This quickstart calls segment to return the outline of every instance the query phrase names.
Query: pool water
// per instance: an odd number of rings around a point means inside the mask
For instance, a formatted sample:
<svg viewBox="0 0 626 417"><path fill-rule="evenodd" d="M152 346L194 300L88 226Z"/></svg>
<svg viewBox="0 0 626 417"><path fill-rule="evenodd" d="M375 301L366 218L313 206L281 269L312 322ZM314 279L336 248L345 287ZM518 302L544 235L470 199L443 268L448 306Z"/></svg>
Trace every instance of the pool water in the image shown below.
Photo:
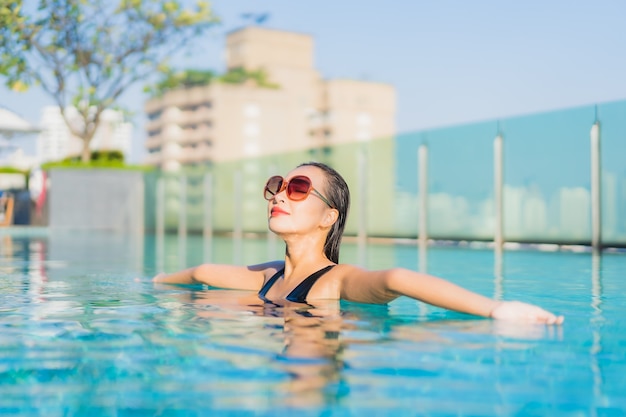
<svg viewBox="0 0 626 417"><path fill-rule="evenodd" d="M149 279L159 270L172 271L206 261L249 264L280 256L283 249L276 241L216 238L207 241L198 236L136 237L101 234L49 234L36 237L0 236L0 415L198 416L203 415L303 415L562 416L626 416L626 254L615 253L506 251L500 257L491 250L433 246L424 253L409 245L343 245L342 260L372 268L398 266L430 272L488 296L533 302L567 317L561 327L505 323L449 312L402 297L385 307L342 302L309 307L273 307L260 305L249 292L209 289L205 287L154 285Z"/></svg>

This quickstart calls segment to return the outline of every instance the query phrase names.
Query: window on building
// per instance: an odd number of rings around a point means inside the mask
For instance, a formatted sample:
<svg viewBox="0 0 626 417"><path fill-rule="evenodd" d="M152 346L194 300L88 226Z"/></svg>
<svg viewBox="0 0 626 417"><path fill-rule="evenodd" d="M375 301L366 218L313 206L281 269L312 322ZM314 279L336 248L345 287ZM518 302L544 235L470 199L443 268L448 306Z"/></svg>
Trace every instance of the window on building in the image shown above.
<svg viewBox="0 0 626 417"><path fill-rule="evenodd" d="M246 117L251 118L256 118L260 116L260 108L258 105L251 103L245 105L243 109L243 113Z"/></svg>
<svg viewBox="0 0 626 417"><path fill-rule="evenodd" d="M160 109L159 111L153 112L148 114L148 118L151 122L152 121L156 120L160 118L162 114L162 112Z"/></svg>
<svg viewBox="0 0 626 417"><path fill-rule="evenodd" d="M372 124L372 120L370 114L366 112L362 112L356 115L356 122L357 126L362 127L370 126Z"/></svg>

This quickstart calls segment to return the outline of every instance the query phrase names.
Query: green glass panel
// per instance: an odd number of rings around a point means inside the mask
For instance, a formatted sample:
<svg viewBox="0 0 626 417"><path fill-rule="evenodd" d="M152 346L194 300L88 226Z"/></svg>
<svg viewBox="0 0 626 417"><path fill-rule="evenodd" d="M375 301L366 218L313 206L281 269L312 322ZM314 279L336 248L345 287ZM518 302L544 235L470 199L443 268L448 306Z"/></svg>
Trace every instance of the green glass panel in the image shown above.
<svg viewBox="0 0 626 417"><path fill-rule="evenodd" d="M501 121L501 129L504 139L504 233L506 241L574 243L589 243L591 238L590 191L590 132L595 116L595 107L584 107L529 116L510 118Z"/></svg>
<svg viewBox="0 0 626 417"><path fill-rule="evenodd" d="M626 245L626 101L621 101L598 105L598 119L600 123L601 137L601 158L602 170L601 174L602 182L601 194L602 208L602 239L605 245Z"/></svg>

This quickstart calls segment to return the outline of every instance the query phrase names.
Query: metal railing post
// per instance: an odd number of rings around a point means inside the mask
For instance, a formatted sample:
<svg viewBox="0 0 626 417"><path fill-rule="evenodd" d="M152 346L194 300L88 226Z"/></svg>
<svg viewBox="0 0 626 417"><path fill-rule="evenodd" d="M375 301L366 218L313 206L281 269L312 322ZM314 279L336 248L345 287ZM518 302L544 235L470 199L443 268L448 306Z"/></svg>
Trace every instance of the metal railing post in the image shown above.
<svg viewBox="0 0 626 417"><path fill-rule="evenodd" d="M498 134L494 140L494 209L495 213L494 236L494 243L496 250L502 250L504 240L503 233L503 222L504 218L503 207L503 138L501 134Z"/></svg>
<svg viewBox="0 0 626 417"><path fill-rule="evenodd" d="M591 158L591 212L592 234L592 247L594 251L600 251L602 248L602 215L601 211L602 207L601 196L601 139L600 124L597 120L592 127L590 132Z"/></svg>
<svg viewBox="0 0 626 417"><path fill-rule="evenodd" d="M364 267L366 256L367 231L368 201L367 155L365 146L361 146L358 153L358 158L357 162L358 166L359 203L359 219L358 226L357 243L359 255L359 263Z"/></svg>
<svg viewBox="0 0 626 417"><path fill-rule="evenodd" d="M157 272L163 272L164 262L164 246L165 224L165 186L163 177L158 177L156 185L156 211L155 215L156 225L156 266Z"/></svg>
<svg viewBox="0 0 626 417"><path fill-rule="evenodd" d="M178 235L180 239L185 239L187 234L187 178L185 175L181 175L179 184L180 188L179 199L179 214Z"/></svg>
<svg viewBox="0 0 626 417"><path fill-rule="evenodd" d="M187 179L186 175L181 175L179 187L180 187L179 200L179 212L178 235L179 263L179 268L182 269L186 267L186 261L187 219Z"/></svg>
<svg viewBox="0 0 626 417"><path fill-rule="evenodd" d="M234 253L233 260L234 264L239 264L241 260L242 243L243 233L243 215L242 176L242 172L238 170L234 174L233 183L234 201L234 210L233 249Z"/></svg>
<svg viewBox="0 0 626 417"><path fill-rule="evenodd" d="M213 181L211 172L206 172L203 178L203 234L204 256L204 262L211 262L212 254L213 222L212 224L213 216Z"/></svg>
<svg viewBox="0 0 626 417"><path fill-rule="evenodd" d="M418 186L418 244L420 248L424 248L427 246L428 236L428 168L428 146L425 144L421 144L418 150L418 165L419 169Z"/></svg>

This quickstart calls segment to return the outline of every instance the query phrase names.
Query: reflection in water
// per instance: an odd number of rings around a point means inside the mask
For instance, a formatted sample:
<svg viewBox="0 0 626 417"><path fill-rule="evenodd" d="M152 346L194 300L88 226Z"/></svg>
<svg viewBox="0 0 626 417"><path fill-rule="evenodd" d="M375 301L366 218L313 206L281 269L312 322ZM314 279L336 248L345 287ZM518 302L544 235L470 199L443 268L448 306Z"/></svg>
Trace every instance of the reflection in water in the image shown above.
<svg viewBox="0 0 626 417"><path fill-rule="evenodd" d="M212 233L204 233L203 236L203 262L206 263L211 263L212 261L213 243L213 237Z"/></svg>
<svg viewBox="0 0 626 417"><path fill-rule="evenodd" d="M375 384L377 372L404 372L429 378L435 378L452 364L444 360L426 364L423 360L425 353L464 350L474 351L478 349L492 352L496 363L505 351L524 351L533 347L535 342L547 338L562 339L562 334L553 327L522 323L514 324L483 319L471 320L433 320L429 318L391 314L388 306L376 306L330 301L310 305L286 302L282 304L263 303L255 293L247 291L187 288L156 283L157 291L171 290L167 298L178 302L163 304L180 320L182 314L175 312L178 306L190 306L194 316L207 321L196 322L214 346L205 353L210 357L215 357L217 349L225 351L224 358L238 369L269 369L280 376L268 379L264 389L271 390L271 397L278 398L278 406L303 407L326 405L343 401L343 387L351 385L350 379L359 374L361 384ZM394 359L386 356L388 351L394 351Z"/></svg>
<svg viewBox="0 0 626 417"><path fill-rule="evenodd" d="M417 268L419 272L423 273L427 273L428 271L427 259L428 243L423 240L418 240L418 263Z"/></svg>
<svg viewBox="0 0 626 417"><path fill-rule="evenodd" d="M190 414L238 409L247 414L264 413L288 414L294 408L319 415L348 410L360 415L385 414L384 403L401 415L414 413L450 415L490 415L495 403L511 414L532 403L541 411L589 413L593 406L616 401L623 364L616 359L621 351L612 351L611 341L600 330L608 333L609 323L619 322L610 300L602 297L609 285L610 270L606 264L602 288L600 258L593 259L591 312L581 327L569 325L568 339L560 344L562 327L528 325L469 318L456 313L432 310L430 315L418 316L411 299L399 299L387 307L334 302L315 306L262 304L253 292L209 290L199 286L154 286L151 281L135 280L128 266L134 263L132 248L121 240L105 240L103 246L89 246L72 234L68 240L42 239L2 239L0 266L1 283L10 285L16 296L5 293L2 318L3 360L11 365L0 375L15 395L0 396L0 405L27 407L29 403L56 411L50 414L115 414L115 409L94 409L93 400L132 412L140 405L154 414L165 404ZM165 247L165 265L177 265L177 240L174 236L160 245ZM563 391L571 388L581 396L566 396ZM190 239L188 260L192 259L194 246ZM555 288L562 288L562 281L553 280ZM230 240L221 246L231 249ZM415 254L407 261L416 264ZM381 253L371 249L372 257ZM589 273L582 275L588 284ZM515 259L506 259L514 267Z"/></svg>
<svg viewBox="0 0 626 417"><path fill-rule="evenodd" d="M155 251L156 269L157 272L161 272L165 271L164 267L165 253L165 238L164 233L157 232L156 239Z"/></svg>
<svg viewBox="0 0 626 417"><path fill-rule="evenodd" d="M427 255L428 257L428 242L424 239L418 239L418 261L417 270L422 273L427 274L428 272ZM419 315L423 319L428 313L428 308L427 304L422 302L418 302Z"/></svg>
<svg viewBox="0 0 626 417"><path fill-rule="evenodd" d="M181 270L187 268L187 241L186 237L182 239L179 235L178 242L178 258L179 262L178 269Z"/></svg>
<svg viewBox="0 0 626 417"><path fill-rule="evenodd" d="M179 301L193 303L199 307L196 312L197 316L208 319L215 319L208 328L219 340L230 340L234 347L243 341L247 347L251 346L272 351L273 355L266 358L287 376L285 381L277 385L275 394L281 396L284 404L295 407L304 407L314 405L327 404L338 399L337 388L340 384L340 373L343 368L342 352L345 344L341 336L342 331L355 327L349 323L349 317L342 315L338 301L322 302L314 306L287 302L283 305L262 302L254 292L215 289L176 294ZM254 335L250 335L251 329L242 320L249 316L241 313L249 313L254 317L262 321L262 326L257 322L254 326ZM157 285L157 287L171 288L166 285Z"/></svg>
<svg viewBox="0 0 626 417"><path fill-rule="evenodd" d="M401 340L408 340L421 343L432 342L437 344L436 348L441 351L442 345L459 346L472 349L483 348L490 348L494 346L493 341L488 339L478 339L476 335L484 335L501 337L502 341L495 345L498 350L507 349L524 349L529 346L525 343L530 341L541 340L547 337L558 340L562 340L562 333L553 327L544 326L528 323L516 323L512 326L510 322L494 320L474 319L476 320L440 320L420 322L418 326L415 322L407 325L397 325L393 327L392 337ZM473 342L474 339L481 342Z"/></svg>
<svg viewBox="0 0 626 417"><path fill-rule="evenodd" d="M602 370L599 364L599 360L598 355L601 354L602 348L601 331L604 319L602 313L602 287L601 272L602 258L600 253L593 251L591 261L592 261L591 276L591 303L592 313L590 321L590 326L592 333L592 343L590 349L590 365L593 376L594 395L596 399L600 400L603 396L603 377Z"/></svg>
<svg viewBox="0 0 626 417"><path fill-rule="evenodd" d="M504 291L503 286L504 282L503 277L503 249L500 245L496 245L494 251L494 294L493 298L496 300L502 300L504 297Z"/></svg>
<svg viewBox="0 0 626 417"><path fill-rule="evenodd" d="M591 305L593 312L592 323L597 322L602 320L602 312L601 308L602 300L602 289L601 274L600 274L602 259L600 254L593 251L591 261L592 259L592 270L591 281L592 296Z"/></svg>
<svg viewBox="0 0 626 417"><path fill-rule="evenodd" d="M15 239L11 236L1 236L0 255L0 272L7 274L19 274L23 277L22 281L24 285L23 288L25 292L38 298L43 293L45 284L48 280L47 265L47 241L43 239L37 239L23 238Z"/></svg>
<svg viewBox="0 0 626 417"><path fill-rule="evenodd" d="M46 246L46 242L42 240L33 240L28 243L28 274L29 288L28 293L32 295L37 295L39 300L41 301L41 296L44 292L45 283L48 281L45 263L46 263L46 255L47 251Z"/></svg>

